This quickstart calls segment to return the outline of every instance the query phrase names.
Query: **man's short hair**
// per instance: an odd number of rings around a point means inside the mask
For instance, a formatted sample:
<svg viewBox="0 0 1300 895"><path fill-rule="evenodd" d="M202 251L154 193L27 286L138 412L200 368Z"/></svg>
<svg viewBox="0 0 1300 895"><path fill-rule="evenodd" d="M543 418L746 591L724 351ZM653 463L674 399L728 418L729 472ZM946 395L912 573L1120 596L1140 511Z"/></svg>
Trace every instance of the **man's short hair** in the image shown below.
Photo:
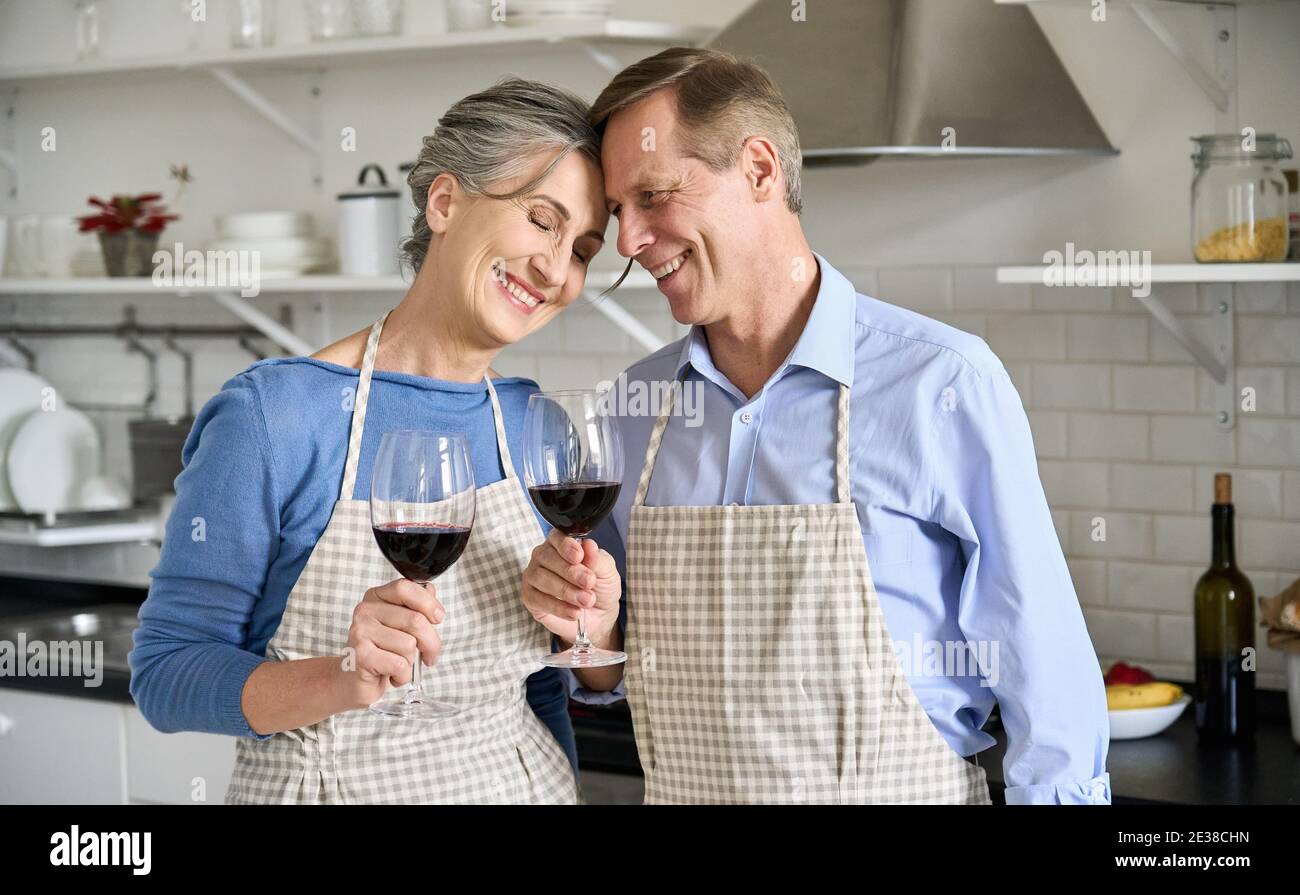
<svg viewBox="0 0 1300 895"><path fill-rule="evenodd" d="M591 106L590 122L602 136L609 118L661 89L674 89L685 154L703 162L717 173L734 167L746 139L761 135L774 143L786 181L785 202L790 211L798 215L801 210L801 175L802 158L797 129L787 105L771 78L757 64L716 49L674 47L630 65L614 77Z"/></svg>

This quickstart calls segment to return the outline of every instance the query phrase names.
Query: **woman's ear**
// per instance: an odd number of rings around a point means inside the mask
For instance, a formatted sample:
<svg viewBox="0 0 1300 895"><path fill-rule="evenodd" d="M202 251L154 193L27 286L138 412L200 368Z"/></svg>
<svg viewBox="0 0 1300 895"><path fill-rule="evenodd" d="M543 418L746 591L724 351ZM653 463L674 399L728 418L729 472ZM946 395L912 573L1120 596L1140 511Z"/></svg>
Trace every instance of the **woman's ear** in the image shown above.
<svg viewBox="0 0 1300 895"><path fill-rule="evenodd" d="M427 197L425 213L427 222L432 232L440 235L445 233L454 210L455 200L459 198L461 191L458 181L450 173L442 172L430 185Z"/></svg>

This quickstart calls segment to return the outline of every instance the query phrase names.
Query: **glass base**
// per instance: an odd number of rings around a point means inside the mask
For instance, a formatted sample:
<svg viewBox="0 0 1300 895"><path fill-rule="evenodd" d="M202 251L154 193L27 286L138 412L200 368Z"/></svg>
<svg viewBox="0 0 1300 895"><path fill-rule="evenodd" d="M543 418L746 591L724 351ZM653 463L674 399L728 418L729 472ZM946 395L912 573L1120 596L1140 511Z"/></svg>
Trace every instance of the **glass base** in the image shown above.
<svg viewBox="0 0 1300 895"><path fill-rule="evenodd" d="M392 717L432 720L450 717L459 713L460 709L454 704L436 701L422 696L409 697L405 694L375 702L368 707L371 712Z"/></svg>
<svg viewBox="0 0 1300 895"><path fill-rule="evenodd" d="M626 662L627 656L625 652L600 649L592 647L584 649L574 647L559 653L548 654L540 659L543 666L562 668L584 668L601 667L619 664Z"/></svg>

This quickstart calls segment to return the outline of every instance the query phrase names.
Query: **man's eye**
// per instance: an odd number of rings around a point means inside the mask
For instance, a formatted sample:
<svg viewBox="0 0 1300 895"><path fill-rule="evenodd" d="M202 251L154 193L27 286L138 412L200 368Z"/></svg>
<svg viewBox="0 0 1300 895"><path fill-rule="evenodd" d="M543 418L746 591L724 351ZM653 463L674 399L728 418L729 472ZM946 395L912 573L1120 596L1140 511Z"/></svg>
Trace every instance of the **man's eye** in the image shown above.
<svg viewBox="0 0 1300 895"><path fill-rule="evenodd" d="M552 228L545 222L534 216L530 216L530 221L541 230L545 232L551 232Z"/></svg>
<svg viewBox="0 0 1300 895"><path fill-rule="evenodd" d="M653 191L643 191L643 200L647 205L657 201L666 195L666 191L660 190L655 190Z"/></svg>

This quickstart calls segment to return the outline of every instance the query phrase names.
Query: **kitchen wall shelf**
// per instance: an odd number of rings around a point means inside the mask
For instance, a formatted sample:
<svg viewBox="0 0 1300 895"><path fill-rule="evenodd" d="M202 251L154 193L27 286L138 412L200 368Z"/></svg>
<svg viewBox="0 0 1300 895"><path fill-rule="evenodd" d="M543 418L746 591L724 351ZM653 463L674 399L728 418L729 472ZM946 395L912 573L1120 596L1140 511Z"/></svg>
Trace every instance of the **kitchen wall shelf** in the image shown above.
<svg viewBox="0 0 1300 895"><path fill-rule="evenodd" d="M1153 264L1150 268L1150 283L1228 283L1251 282L1300 282L1300 263L1292 262L1271 263ZM997 282L1007 284L1044 284L1049 267L1042 265L1006 266L997 268ZM1123 286L1128 284L1103 280L1090 285L1105 287Z"/></svg>
<svg viewBox="0 0 1300 895"><path fill-rule="evenodd" d="M152 543L160 540L160 518L155 514L132 519L118 519L111 521L48 525L32 521L0 520L0 544L9 545L45 547L60 547L120 543Z"/></svg>
<svg viewBox="0 0 1300 895"><path fill-rule="evenodd" d="M188 72L206 74L299 146L313 162L308 169L314 188L323 187L320 103L309 103L310 126L305 126L245 79L248 74L304 71L312 76L308 94L313 100L321 97L320 73L335 65L381 64L386 65L469 57L496 49L507 49L513 53L550 50L559 47L582 52L612 75L623 67L622 62L602 47L609 44L696 45L712 34L712 29L676 26L670 23L609 19L520 27L506 25L475 31L407 35L383 38L356 38L249 49L226 48L185 54L6 67L0 67L0 85L12 93L11 113L21 85L93 78L98 82L130 79L148 79ZM19 161L14 149L0 146L0 166L9 169L12 175L11 198L17 197L21 175Z"/></svg>
<svg viewBox="0 0 1300 895"><path fill-rule="evenodd" d="M200 71L217 68L246 73L319 69L336 64L378 63L397 64L429 59L432 51L441 58L505 48L515 51L542 50L561 44L596 42L632 44L696 44L710 36L712 29L678 26L667 23L611 19L525 27L504 26L476 31L453 32L373 38L357 38L250 49L233 49L127 59L0 67L0 84L18 81L44 81L95 76L96 80L129 75L165 75L187 70Z"/></svg>
<svg viewBox="0 0 1300 895"><path fill-rule="evenodd" d="M1213 346L1206 346L1197 339L1154 293L1134 296L1148 311L1192 356L1213 378L1217 386L1215 418L1219 428L1230 429L1235 426L1238 398L1235 377L1235 298L1233 284L1248 282L1300 282L1300 263L1277 263L1193 264L1152 264L1146 279L1151 284L1194 283L1205 305L1212 308ZM999 267L996 272L997 282L1007 284L1049 284L1049 274L1056 268L1035 265ZM1102 276L1091 282L1071 284L1077 286L1110 288L1130 286L1114 277ZM1071 288L1066 285L1054 288Z"/></svg>
<svg viewBox="0 0 1300 895"><path fill-rule="evenodd" d="M241 295L237 285L155 285L150 277L124 278L0 278L0 295L36 297L43 295L174 295L178 297L203 296L217 303L293 355L311 355L316 349ZM259 281L259 295L379 293L404 294L410 282L399 276L367 277L320 274L291 277L267 277ZM583 296L594 308L611 320L647 351L657 351L666 343L611 297L599 298L599 291L613 284L619 273L614 271L591 271ZM620 288L629 289L647 289L655 287L653 277L645 270L633 270Z"/></svg>

